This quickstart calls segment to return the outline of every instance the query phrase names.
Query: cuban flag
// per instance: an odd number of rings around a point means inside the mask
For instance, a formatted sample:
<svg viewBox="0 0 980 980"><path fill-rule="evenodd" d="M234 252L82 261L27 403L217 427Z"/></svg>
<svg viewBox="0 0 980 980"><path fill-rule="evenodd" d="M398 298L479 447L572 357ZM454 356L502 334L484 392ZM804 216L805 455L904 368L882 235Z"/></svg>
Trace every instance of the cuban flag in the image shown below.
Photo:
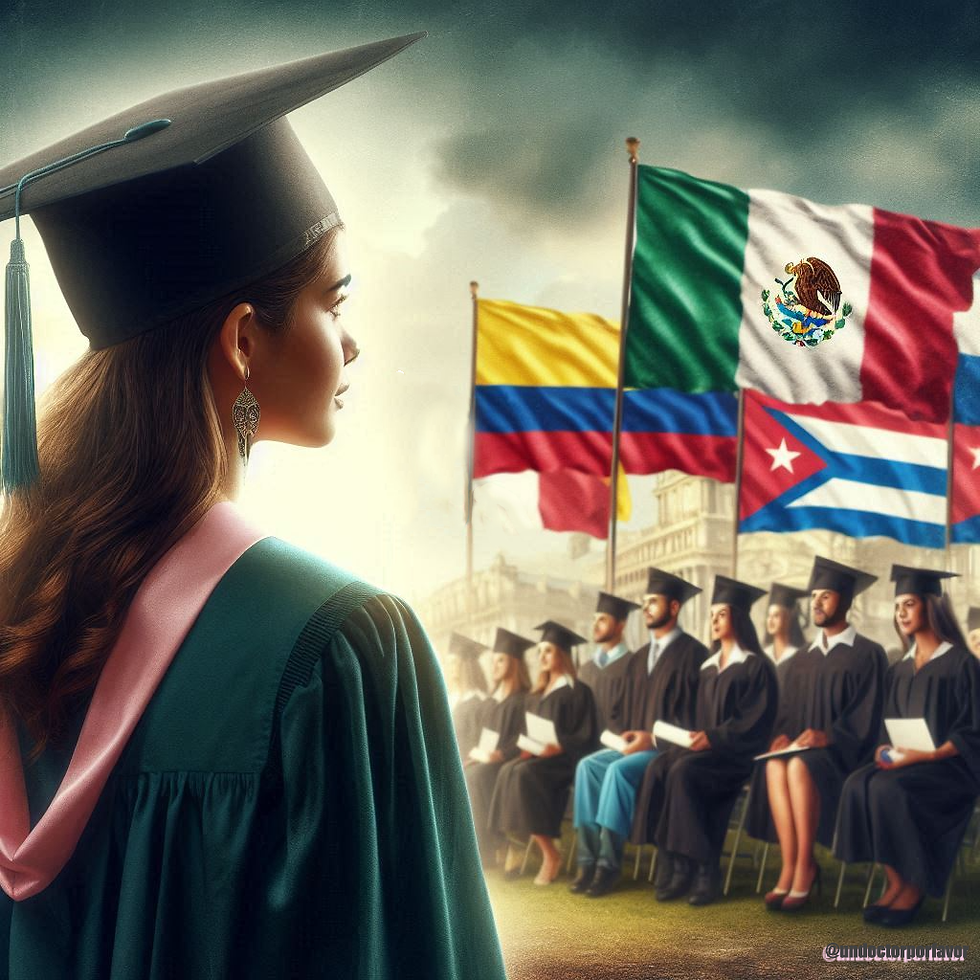
<svg viewBox="0 0 980 980"><path fill-rule="evenodd" d="M784 532L820 528L856 537L885 536L913 546L944 548L947 517L948 430L944 424L909 421L903 414L875 403L790 405L748 390L745 394L743 469L739 506L740 532Z"/></svg>

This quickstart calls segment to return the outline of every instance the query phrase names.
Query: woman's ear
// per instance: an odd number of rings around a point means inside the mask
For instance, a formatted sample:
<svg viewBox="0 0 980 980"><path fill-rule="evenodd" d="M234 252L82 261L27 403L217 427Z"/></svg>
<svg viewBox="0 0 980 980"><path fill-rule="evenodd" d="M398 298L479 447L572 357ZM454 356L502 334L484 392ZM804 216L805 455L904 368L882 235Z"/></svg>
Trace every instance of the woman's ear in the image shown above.
<svg viewBox="0 0 980 980"><path fill-rule="evenodd" d="M254 308L248 303L239 303L228 313L220 330L218 338L218 346L224 359L238 377L244 377L247 364L255 353L257 324Z"/></svg>

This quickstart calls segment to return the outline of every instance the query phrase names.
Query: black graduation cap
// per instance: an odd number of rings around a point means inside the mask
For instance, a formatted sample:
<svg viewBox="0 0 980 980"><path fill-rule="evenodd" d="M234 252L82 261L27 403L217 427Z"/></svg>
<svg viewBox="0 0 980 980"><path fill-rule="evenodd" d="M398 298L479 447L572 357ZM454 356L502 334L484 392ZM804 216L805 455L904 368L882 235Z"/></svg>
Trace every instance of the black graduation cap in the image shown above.
<svg viewBox="0 0 980 980"><path fill-rule="evenodd" d="M502 628L497 628L493 649L493 653L503 653L511 656L519 660L523 659L526 650L535 645L536 641L527 639L519 635Z"/></svg>
<svg viewBox="0 0 980 980"><path fill-rule="evenodd" d="M587 640L566 627L553 621L547 621L534 628L542 631L541 642L549 642L569 651L576 645L587 642Z"/></svg>
<svg viewBox="0 0 980 980"><path fill-rule="evenodd" d="M673 574L651 566L648 570L647 594L655 594L664 595L671 599L675 599L682 603L700 593L702 589Z"/></svg>
<svg viewBox="0 0 980 980"><path fill-rule="evenodd" d="M5 487L29 485L36 477L33 396L34 392L26 261L19 233L19 215L32 214L71 312L93 350L112 346L216 300L288 263L341 221L334 201L284 115L362 75L424 36L419 32L197 85L152 98L0 170L0 219L18 217L7 280L7 383L4 458ZM7 463L12 434L18 458L33 455L33 462Z"/></svg>
<svg viewBox="0 0 980 980"><path fill-rule="evenodd" d="M968 632L972 632L973 630L980 629L980 607L970 607L968 611L967 626Z"/></svg>
<svg viewBox="0 0 980 980"><path fill-rule="evenodd" d="M478 659L483 652L488 649L486 645L474 640L459 633L453 632L450 637L449 652L462 658L474 660Z"/></svg>
<svg viewBox="0 0 980 980"><path fill-rule="evenodd" d="M818 555L815 559L808 588L810 592L821 589L834 591L849 599L861 593L877 581L877 577Z"/></svg>
<svg viewBox="0 0 980 980"><path fill-rule="evenodd" d="M801 599L809 596L809 591L773 582L769 593L770 599L770 603L791 610L795 610L797 602Z"/></svg>
<svg viewBox="0 0 980 980"><path fill-rule="evenodd" d="M913 594L942 596L942 580L954 577L959 577L957 573L935 570L916 568L897 564L893 564L890 578L895 584L895 595Z"/></svg>
<svg viewBox="0 0 980 980"><path fill-rule="evenodd" d="M755 601L767 594L765 589L761 589L743 582L721 575L715 575L711 604L722 603L741 608L747 612Z"/></svg>
<svg viewBox="0 0 980 980"><path fill-rule="evenodd" d="M641 608L638 604L605 592L599 591L595 612L608 614L619 620L625 620L633 610Z"/></svg>

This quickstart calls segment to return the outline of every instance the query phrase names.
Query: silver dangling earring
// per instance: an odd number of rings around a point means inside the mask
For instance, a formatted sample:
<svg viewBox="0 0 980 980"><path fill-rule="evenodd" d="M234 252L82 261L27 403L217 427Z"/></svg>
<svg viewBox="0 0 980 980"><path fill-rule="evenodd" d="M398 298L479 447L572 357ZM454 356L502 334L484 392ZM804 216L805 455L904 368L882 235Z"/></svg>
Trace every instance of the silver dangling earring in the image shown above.
<svg viewBox="0 0 980 980"><path fill-rule="evenodd" d="M248 462L252 443L260 421L260 407L252 392L246 387L250 376L248 365L245 369L245 386L234 402L233 409L233 420L238 438L238 452L247 471Z"/></svg>

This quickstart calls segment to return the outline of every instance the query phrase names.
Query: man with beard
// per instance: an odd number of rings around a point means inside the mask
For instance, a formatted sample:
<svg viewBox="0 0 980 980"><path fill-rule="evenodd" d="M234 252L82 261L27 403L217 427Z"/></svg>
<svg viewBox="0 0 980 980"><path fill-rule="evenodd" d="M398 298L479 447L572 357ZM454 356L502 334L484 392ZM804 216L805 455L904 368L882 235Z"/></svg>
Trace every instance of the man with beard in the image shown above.
<svg viewBox="0 0 980 980"><path fill-rule="evenodd" d="M751 836L779 842L782 854L782 869L776 887L765 896L766 906L772 910L793 911L803 906L820 871L813 854L814 840L831 847L841 790L848 774L870 761L882 723L886 655L880 645L858 634L847 618L854 597L876 581L876 577L822 557L815 558L810 582L812 619L819 632L808 649L795 655L786 672L770 752L792 747L801 750L757 763L752 779L747 826Z"/></svg>
<svg viewBox="0 0 980 980"><path fill-rule="evenodd" d="M702 590L678 577L656 568L650 568L642 610L651 640L632 654L627 663L621 692L609 715L609 728L620 733L626 744L622 751L606 749L583 758L576 770L574 823L578 833L578 872L570 891L596 898L611 891L619 878L624 842L630 831L637 790L649 763L657 754L652 741L652 727L659 719L690 729L694 720L694 711L700 668L708 653L704 645L681 630L677 622L682 603Z"/></svg>
<svg viewBox="0 0 980 980"><path fill-rule="evenodd" d="M593 641L599 646L591 660L583 665L579 672L579 678L592 689L596 702L599 731L609 728L611 710L620 696L630 652L623 638L625 629L630 612L641 607L637 604L604 592L599 592L593 625Z"/></svg>

